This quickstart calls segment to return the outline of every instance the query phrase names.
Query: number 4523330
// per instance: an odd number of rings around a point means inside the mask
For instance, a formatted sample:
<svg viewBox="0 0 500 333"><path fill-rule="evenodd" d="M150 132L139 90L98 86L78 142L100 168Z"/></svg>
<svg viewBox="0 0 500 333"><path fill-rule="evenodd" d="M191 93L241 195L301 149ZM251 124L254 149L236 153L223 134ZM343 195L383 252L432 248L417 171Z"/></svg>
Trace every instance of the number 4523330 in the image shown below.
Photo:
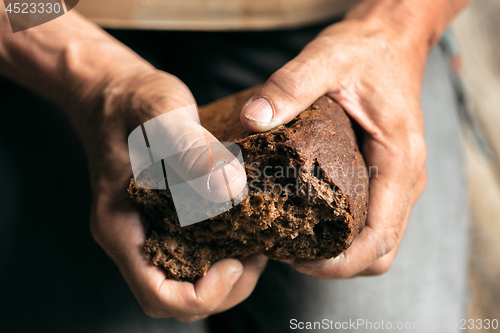
<svg viewBox="0 0 500 333"><path fill-rule="evenodd" d="M60 3L10 3L5 10L9 13L33 14L38 13L42 14L43 13L47 14L54 13L58 13L61 11L61 7Z"/></svg>

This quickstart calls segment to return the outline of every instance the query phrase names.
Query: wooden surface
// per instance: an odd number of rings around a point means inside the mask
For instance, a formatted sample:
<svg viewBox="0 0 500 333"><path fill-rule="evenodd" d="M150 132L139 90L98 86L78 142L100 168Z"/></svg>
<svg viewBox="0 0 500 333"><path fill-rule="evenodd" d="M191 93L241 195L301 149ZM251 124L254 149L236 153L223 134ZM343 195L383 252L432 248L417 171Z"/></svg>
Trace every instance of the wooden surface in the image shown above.
<svg viewBox="0 0 500 333"><path fill-rule="evenodd" d="M104 27L121 28L188 30L241 30L266 29L292 27L334 18L347 10L357 0L86 0L80 2L76 8L79 12L96 23Z"/></svg>

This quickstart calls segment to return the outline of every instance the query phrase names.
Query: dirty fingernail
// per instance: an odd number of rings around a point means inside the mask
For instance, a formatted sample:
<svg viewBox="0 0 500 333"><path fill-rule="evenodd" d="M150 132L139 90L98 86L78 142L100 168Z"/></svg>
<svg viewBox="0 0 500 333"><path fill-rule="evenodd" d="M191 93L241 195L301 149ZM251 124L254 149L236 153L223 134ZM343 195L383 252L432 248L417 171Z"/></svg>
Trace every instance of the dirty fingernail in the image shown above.
<svg viewBox="0 0 500 333"><path fill-rule="evenodd" d="M273 119L273 110L270 104L267 99L263 98L258 98L253 101L245 107L243 114L250 120L259 122L268 123Z"/></svg>

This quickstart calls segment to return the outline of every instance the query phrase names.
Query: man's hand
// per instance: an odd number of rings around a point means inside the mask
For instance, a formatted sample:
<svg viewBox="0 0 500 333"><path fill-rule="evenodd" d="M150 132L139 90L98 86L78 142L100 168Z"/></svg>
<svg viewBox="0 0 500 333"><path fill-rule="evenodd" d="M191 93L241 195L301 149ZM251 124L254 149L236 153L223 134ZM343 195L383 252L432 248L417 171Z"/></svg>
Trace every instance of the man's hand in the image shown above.
<svg viewBox="0 0 500 333"><path fill-rule="evenodd" d="M88 159L93 195L91 218L91 234L117 265L145 312L152 317L174 317L183 321L193 321L227 309L239 303L249 296L266 264L266 257L251 257L241 262L233 259L222 260L211 267L206 275L193 284L166 279L166 271L153 265L144 250L145 233L138 212L132 205L127 192L132 173L127 139L130 133L144 122L174 110L196 104L188 87L174 76L159 71L122 44L115 40L101 29L72 11L58 19L22 32L0 34L0 72L57 104L67 113L85 149ZM221 161L234 161L234 157L227 151L218 150L216 156L199 147L218 140L198 124L192 114L175 112L164 125L162 134L175 151L186 152L181 159L169 159L172 168L186 180L205 176L207 181L196 183L203 185L194 189L201 195L217 201L218 188L227 188L220 171L208 179L211 169ZM235 161L233 173L230 168L224 168L233 181L229 185L234 195L246 185L244 169ZM8 18L5 12L0 12L0 31L10 31Z"/></svg>
<svg viewBox="0 0 500 333"><path fill-rule="evenodd" d="M144 233L138 212L131 206L126 190L132 174L127 143L128 134L144 122L166 112L194 104L194 99L186 86L173 76L160 72L99 28L72 11L56 20L16 34L0 33L0 74L7 76L44 97L60 105L68 114L87 152L93 191L91 230L96 240L116 263L146 313L155 317L175 317L184 321L192 321L229 308L244 300L252 291L266 263L266 258L254 257L241 262L230 259L218 262L195 284L168 280L161 269L151 264L143 252ZM367 225L343 257L327 261L295 262L309 268L296 268L317 277L346 277L358 274L374 274L387 270L394 257L403 233L410 210L425 186L425 147L423 141L421 112L418 101L426 53L451 18L468 0L364 0L348 15L349 19L326 30L295 59L274 75L255 96L257 103L246 106L242 120L246 126L257 131L266 130L290 120L326 92L340 102L346 110L366 130L363 151L368 164L378 166L378 177L373 178L370 185L371 195ZM189 118L178 119L183 125L166 131L172 134L187 133L186 140L177 140L181 147L193 147L197 138L189 135L188 129L197 127ZM191 156L176 167L197 168L196 156ZM0 31L11 31L5 11L0 16ZM208 132L198 128L206 141L217 141ZM399 29L402 23L411 28L420 25L433 29ZM264 101L270 102L271 106L267 115Z"/></svg>
<svg viewBox="0 0 500 333"><path fill-rule="evenodd" d="M223 311L239 303L249 296L265 266L266 258L259 256L251 257L241 262L231 259L219 261L210 268L206 276L201 278L194 284L166 279L165 271L151 264L144 251L145 233L138 213L131 203L126 190L132 176L127 141L129 132L144 122L157 116L195 103L194 99L186 86L172 75L154 70L145 70L103 90L109 92L104 98L103 107L96 108L91 112L94 126L89 126L87 122L82 122L83 127L78 127L88 154L93 193L93 201L91 219L91 231L96 240L117 265L145 312L152 317L174 317L183 321L191 321L204 318L211 314ZM177 151L186 151L206 142L217 141L214 137L186 114L175 116L164 128L166 135L171 137L166 144L178 146ZM206 175L210 172L206 163L208 157L203 155L206 151L194 149L196 156L185 154L176 167L187 171L197 170ZM246 184L246 177L244 172L236 175ZM239 182L234 182L230 186L236 194ZM219 179L225 186L224 179Z"/></svg>
<svg viewBox="0 0 500 333"><path fill-rule="evenodd" d="M401 32L389 26L382 19L364 20L349 18L326 29L295 58L271 76L264 86L254 95L242 110L241 119L245 126L254 131L264 131L289 121L324 94L328 94L342 105L346 111L364 130L363 153L368 165L377 167L378 173L373 174L370 183L370 196L366 226L345 253L331 260L287 260L299 271L318 278L346 278L358 275L371 275L384 273L390 268L404 233L411 209L425 188L426 180L426 148L424 140L422 112L419 104L420 92L428 45L417 47L412 42L412 31Z"/></svg>

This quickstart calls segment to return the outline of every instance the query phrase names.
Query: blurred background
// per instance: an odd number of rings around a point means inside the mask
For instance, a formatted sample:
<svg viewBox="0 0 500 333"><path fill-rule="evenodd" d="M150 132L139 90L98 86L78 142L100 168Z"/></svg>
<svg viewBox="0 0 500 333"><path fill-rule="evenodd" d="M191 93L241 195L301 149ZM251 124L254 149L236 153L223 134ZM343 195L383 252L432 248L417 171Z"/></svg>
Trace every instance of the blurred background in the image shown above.
<svg viewBox="0 0 500 333"><path fill-rule="evenodd" d="M0 152L6 159L17 162L14 167L0 164L0 174L7 176L2 179L4 191L0 195L2 219L7 221L17 219L30 222L20 225L0 223L0 233L3 237L0 243L0 266L4 273L2 297L9 302L0 302L0 313L5 315L14 309L22 309L34 327L43 321L47 313L56 313L60 320L54 330L61 327L71 327L74 321L81 323L80 331L92 331L91 321L99 322L100 327L106 327L127 316L139 316L140 310L119 272L92 239L88 228L90 197L89 176L84 155L78 140L72 131L68 120L46 102L36 97L26 101L21 88L0 84L0 91L16 103L16 107L23 112L22 118L10 113L4 114L0 125ZM468 112L463 114L463 137L472 217L470 263L471 302L468 316L472 319L500 319L500 129L500 65L500 0L474 0L454 21L451 28L458 53L450 65L459 71L468 105ZM65 306L67 299L76 299L80 302L100 305L83 314ZM43 308L28 298L18 297L17 286L23 286L23 294L43 300ZM51 256L43 257L35 250L48 242ZM17 137L17 146L1 145L12 137ZM122 331L141 332L139 327L123 327ZM132 305L115 310L116 303ZM54 183L52 179L70 179L63 183ZM24 270L10 272L10 268L28 267ZM51 111L43 114L36 111L42 107ZM98 291L87 287L95 285L102 285ZM64 267L57 261L55 257L63 259ZM15 189L22 194L10 192L6 189ZM32 139L44 136L45 141ZM61 133L68 139L61 141ZM44 223L52 220L59 223ZM46 147L57 146L57 150ZM56 164L64 167L53 168ZM53 161L50 165L43 161ZM44 281L54 282L44 285ZM72 272L77 272L77 279ZM31 203L28 209L26 202Z"/></svg>
<svg viewBox="0 0 500 333"><path fill-rule="evenodd" d="M474 319L499 318L500 308L500 157L500 77L500 0L475 0L459 15L452 25L451 29L458 45L460 57L455 65L459 70L468 102L471 118L463 120L473 126L464 125L464 143L472 219L470 264L471 302L469 310L469 318Z"/></svg>

